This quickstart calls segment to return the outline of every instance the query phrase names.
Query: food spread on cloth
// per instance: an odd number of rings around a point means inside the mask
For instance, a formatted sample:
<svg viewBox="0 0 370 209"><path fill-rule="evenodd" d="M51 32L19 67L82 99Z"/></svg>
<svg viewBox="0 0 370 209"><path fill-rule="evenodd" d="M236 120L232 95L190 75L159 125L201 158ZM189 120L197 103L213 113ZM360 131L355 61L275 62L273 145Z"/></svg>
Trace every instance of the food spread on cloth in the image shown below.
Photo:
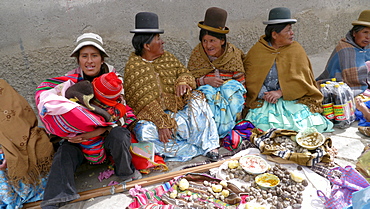
<svg viewBox="0 0 370 209"><path fill-rule="evenodd" d="M162 198L163 203L179 206L182 208L194 208L255 209L284 209L313 208L324 208L322 202L316 194L317 189L325 191L330 190L330 183L324 178L305 167L294 164L280 164L266 160L266 156L258 154L245 154L233 157L241 157L233 160L226 161L219 167L210 169L210 174L201 174L189 173L183 176L179 177L174 185Z"/></svg>
<svg viewBox="0 0 370 209"><path fill-rule="evenodd" d="M254 153L242 152L233 157L241 156L239 160L239 167L234 160L223 163L218 169L211 170L211 174L214 173L216 177L238 186L243 191L240 195L246 195L245 202L238 205L237 209L254 209L258 208L265 209L273 209L282 208L292 209L299 208L325 208L322 201L317 195L317 189L322 189L326 191L330 191L330 184L328 180L304 166L300 166L294 163L286 164L280 164L266 160L267 156L262 155L257 151ZM245 166L252 165L252 167L263 165L262 168L264 168L265 163L269 165L263 174L251 174L245 170ZM250 159L251 162L245 162L246 159ZM262 177L269 177L267 178L260 178ZM250 156L255 156L254 158Z"/></svg>
<svg viewBox="0 0 370 209"><path fill-rule="evenodd" d="M181 208L235 208L241 202L241 198L239 194L242 192L237 186L232 183L222 180L213 177L206 174L189 173L185 175L178 178L176 182L167 193L162 196L162 200L164 203L178 206Z"/></svg>

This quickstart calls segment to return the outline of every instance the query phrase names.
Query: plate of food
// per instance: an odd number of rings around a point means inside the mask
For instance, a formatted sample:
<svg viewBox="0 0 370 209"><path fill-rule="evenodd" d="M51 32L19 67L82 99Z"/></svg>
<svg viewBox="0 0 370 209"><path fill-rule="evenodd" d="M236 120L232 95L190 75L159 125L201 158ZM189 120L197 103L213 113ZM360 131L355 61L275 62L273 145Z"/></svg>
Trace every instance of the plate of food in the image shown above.
<svg viewBox="0 0 370 209"><path fill-rule="evenodd" d="M320 133L314 128L310 128L303 131L298 132L298 133L296 136L296 142L301 146L309 150L313 150L320 146L324 144L325 140L326 140L324 135Z"/></svg>
<svg viewBox="0 0 370 209"><path fill-rule="evenodd" d="M251 174L261 174L267 171L270 167L266 160L265 160L261 157L254 155L245 155L240 158L239 161L240 166L248 173Z"/></svg>
<svg viewBox="0 0 370 209"><path fill-rule="evenodd" d="M255 181L260 188L265 190L268 189L275 188L280 182L280 181L279 177L273 174L268 173L264 173L255 177Z"/></svg>

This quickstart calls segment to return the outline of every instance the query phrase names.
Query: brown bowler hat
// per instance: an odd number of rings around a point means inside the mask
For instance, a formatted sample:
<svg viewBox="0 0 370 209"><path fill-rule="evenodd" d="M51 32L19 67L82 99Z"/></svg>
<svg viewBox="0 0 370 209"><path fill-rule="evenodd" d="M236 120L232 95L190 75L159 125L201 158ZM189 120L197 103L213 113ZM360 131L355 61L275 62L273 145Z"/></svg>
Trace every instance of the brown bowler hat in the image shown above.
<svg viewBox="0 0 370 209"><path fill-rule="evenodd" d="M361 12L357 21L353 21L352 24L353 25L359 25L363 26L370 27L370 10L365 10Z"/></svg>
<svg viewBox="0 0 370 209"><path fill-rule="evenodd" d="M204 21L200 21L197 26L203 29L217 33L223 34L227 34L229 31L229 30L225 25L227 17L227 12L223 9L215 7L210 7L212 8L208 8L205 14L205 16Z"/></svg>

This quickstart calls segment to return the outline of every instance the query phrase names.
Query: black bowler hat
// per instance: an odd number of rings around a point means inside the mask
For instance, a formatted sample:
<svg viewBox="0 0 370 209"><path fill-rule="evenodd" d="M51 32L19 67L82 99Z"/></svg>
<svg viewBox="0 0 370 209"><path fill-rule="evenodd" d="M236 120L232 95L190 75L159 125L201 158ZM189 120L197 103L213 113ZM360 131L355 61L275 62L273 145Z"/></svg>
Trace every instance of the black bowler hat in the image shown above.
<svg viewBox="0 0 370 209"><path fill-rule="evenodd" d="M160 34L164 33L164 30L163 29L159 29L158 19L158 15L154 13L150 12L140 12L136 14L135 19L135 28L134 30L130 30L130 33L160 33Z"/></svg>
<svg viewBox="0 0 370 209"><path fill-rule="evenodd" d="M263 24L268 25L284 23L291 23L293 24L297 22L297 20L295 19L291 19L291 13L289 9L284 7L278 7L270 10L269 14L269 18L268 21L263 21Z"/></svg>

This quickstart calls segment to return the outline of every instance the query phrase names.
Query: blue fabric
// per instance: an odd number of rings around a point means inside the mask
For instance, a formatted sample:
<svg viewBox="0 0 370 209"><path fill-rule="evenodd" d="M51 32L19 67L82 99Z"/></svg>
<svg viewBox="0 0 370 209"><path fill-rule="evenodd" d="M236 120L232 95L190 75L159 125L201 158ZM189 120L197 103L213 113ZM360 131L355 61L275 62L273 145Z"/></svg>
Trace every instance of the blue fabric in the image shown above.
<svg viewBox="0 0 370 209"><path fill-rule="evenodd" d="M40 184L36 187L30 187L30 185L23 184L21 181L19 184L19 188L16 188L12 186L8 183L8 179L6 175L6 171L0 170L0 208L3 209L8 209L21 208L24 203L33 202L37 201L42 200L47 180L46 178L42 178L41 180L41 184Z"/></svg>
<svg viewBox="0 0 370 209"><path fill-rule="evenodd" d="M272 104L265 101L264 102L262 107L249 110L249 112L245 119L252 122L256 127L262 129L260 130L266 131L271 128L275 128L298 131L303 130L307 128L312 127L316 128L318 132L333 132L333 123L331 122L319 113L312 113L307 106L296 102L297 101L287 101L280 98L276 104Z"/></svg>
<svg viewBox="0 0 370 209"><path fill-rule="evenodd" d="M370 187L368 187L366 188L361 190L353 193L352 200L352 206L348 207L348 209L369 209L370 207Z"/></svg>
<svg viewBox="0 0 370 209"><path fill-rule="evenodd" d="M359 120L358 126L361 126L370 127L370 122L366 121L366 119L364 117L362 112L357 109L356 109L355 113L356 117L356 120ZM363 103L365 104L367 108L370 108L370 101L367 101Z"/></svg>
<svg viewBox="0 0 370 209"><path fill-rule="evenodd" d="M235 126L237 114L241 112L244 106L245 101L243 96L246 92L245 88L240 82L231 79L225 82L224 84L217 88L207 85L200 86L197 90L201 91L206 95L207 101L214 116L214 118L218 131L219 137L222 138L226 136L229 132Z"/></svg>
<svg viewBox="0 0 370 209"><path fill-rule="evenodd" d="M176 119L177 125L177 131L173 139L171 139L168 143L164 144L159 140L157 128L153 122L144 120L139 120L134 128L135 135L138 141L148 141L154 143L156 153L162 155L165 161L182 161L182 162L190 160L196 156L203 155L212 150L219 147L219 136L218 136L216 124L212 118L213 114L208 104L202 99L191 99L184 109L174 113L167 111L166 113L171 115L171 117Z"/></svg>

